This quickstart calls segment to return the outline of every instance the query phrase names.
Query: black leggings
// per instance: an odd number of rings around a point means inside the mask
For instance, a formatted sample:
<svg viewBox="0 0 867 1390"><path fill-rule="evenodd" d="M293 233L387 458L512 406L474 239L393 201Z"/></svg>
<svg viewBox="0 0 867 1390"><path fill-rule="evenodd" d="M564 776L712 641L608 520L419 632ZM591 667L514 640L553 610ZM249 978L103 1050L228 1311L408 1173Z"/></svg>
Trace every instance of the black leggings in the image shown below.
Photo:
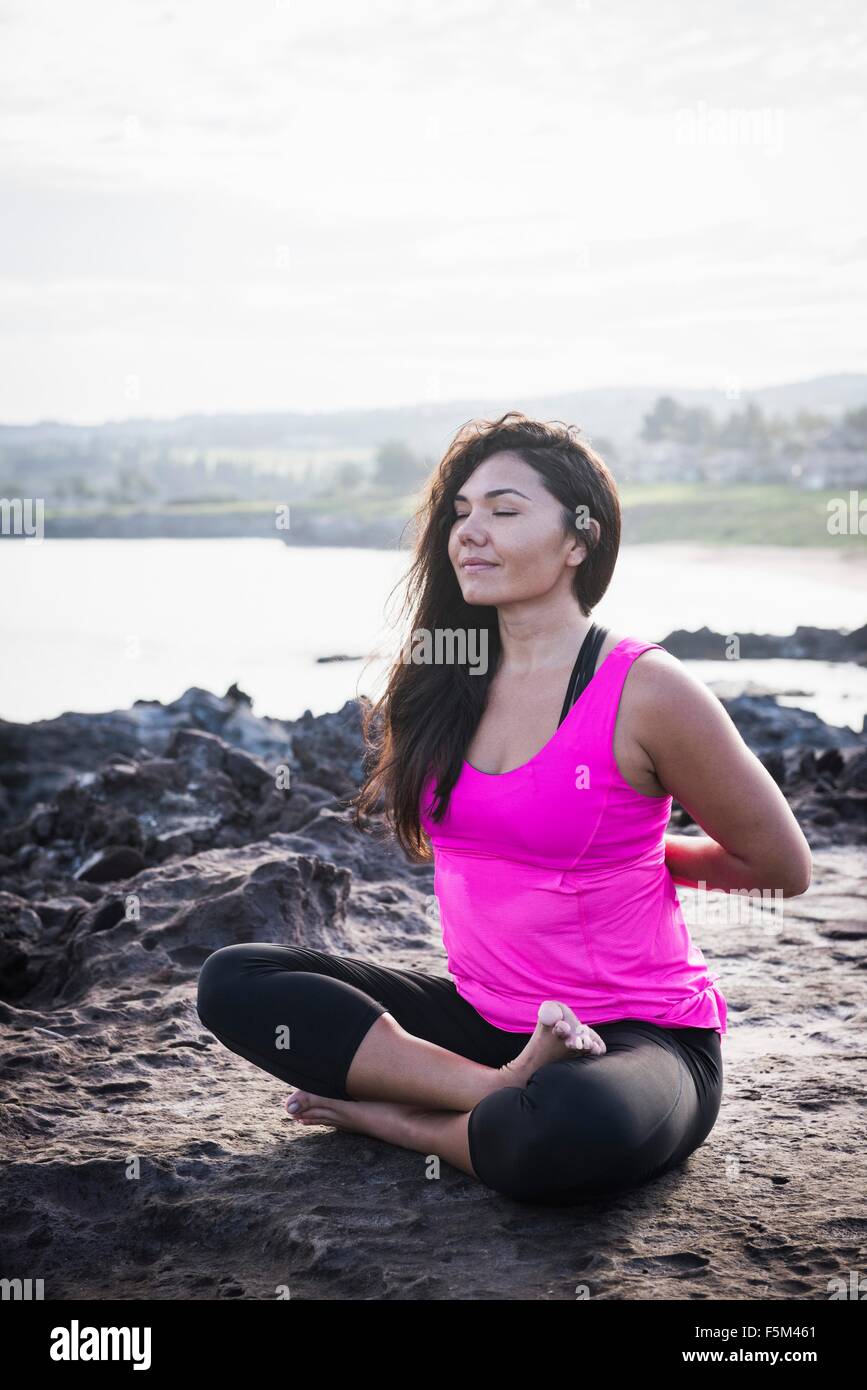
<svg viewBox="0 0 867 1390"><path fill-rule="evenodd" d="M575 1055L540 1066L525 1085L502 1088L485 1097L469 1112L468 1141L473 1170L485 1185L518 1201L562 1205L634 1187L680 1163L705 1140L717 1119L723 1086L720 1034L710 1028L669 1028L630 1018L592 1025L608 1048L602 1056ZM518 1056L531 1034L503 1031L488 1023L457 991L452 981L418 971L386 968L355 957L338 956L299 946L254 943L225 946L206 959L199 975L197 1008L200 1020L229 1049L288 1084L324 1096L348 1100L345 1082L354 1055L373 1022L386 1011L408 1032L487 1066L498 1067Z"/></svg>

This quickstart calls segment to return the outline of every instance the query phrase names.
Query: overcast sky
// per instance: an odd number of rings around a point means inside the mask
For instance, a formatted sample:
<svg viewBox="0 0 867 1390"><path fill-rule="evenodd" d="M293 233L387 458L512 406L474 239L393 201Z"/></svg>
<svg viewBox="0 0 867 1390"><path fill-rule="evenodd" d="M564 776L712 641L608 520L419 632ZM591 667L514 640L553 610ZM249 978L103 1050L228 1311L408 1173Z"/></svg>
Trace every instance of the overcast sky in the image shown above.
<svg viewBox="0 0 867 1390"><path fill-rule="evenodd" d="M658 384L747 387L865 368L867 20L859 0L712 0L207 0L172 5L133 0L0 0L0 422L58 419L80 422L203 411L303 410L385 406L480 395L531 395L595 385Z"/></svg>

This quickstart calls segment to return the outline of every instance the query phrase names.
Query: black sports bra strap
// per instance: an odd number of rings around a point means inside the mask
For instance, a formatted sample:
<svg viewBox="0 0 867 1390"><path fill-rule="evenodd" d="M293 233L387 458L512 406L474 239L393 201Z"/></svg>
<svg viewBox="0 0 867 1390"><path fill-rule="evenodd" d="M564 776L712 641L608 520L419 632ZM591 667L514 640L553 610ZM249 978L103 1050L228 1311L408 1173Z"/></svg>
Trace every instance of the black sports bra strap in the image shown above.
<svg viewBox="0 0 867 1390"><path fill-rule="evenodd" d="M589 682L595 672L599 651L608 633L608 629L593 623L584 638L571 674L558 725L562 723L564 719Z"/></svg>

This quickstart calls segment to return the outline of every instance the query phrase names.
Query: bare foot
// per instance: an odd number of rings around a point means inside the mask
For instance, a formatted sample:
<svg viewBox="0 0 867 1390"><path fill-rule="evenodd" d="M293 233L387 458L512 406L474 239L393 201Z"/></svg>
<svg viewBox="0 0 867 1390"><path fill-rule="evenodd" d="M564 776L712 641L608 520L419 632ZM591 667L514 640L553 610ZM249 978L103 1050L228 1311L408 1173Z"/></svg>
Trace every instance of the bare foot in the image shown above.
<svg viewBox="0 0 867 1390"><path fill-rule="evenodd" d="M592 1028L581 1023L569 1006L548 999L539 1006L538 1023L533 1035L518 1056L498 1069L505 1086L525 1085L534 1071L545 1063L576 1055L602 1055L607 1050L604 1041Z"/></svg>
<svg viewBox="0 0 867 1390"><path fill-rule="evenodd" d="M471 1159L468 1138L469 1113L458 1110L443 1110L390 1102L342 1100L329 1098L298 1090L287 1099L287 1113L307 1126L320 1125L355 1131L429 1156L438 1155L457 1168L473 1177L477 1177ZM288 1105L299 1106L297 1111L289 1112Z"/></svg>
<svg viewBox="0 0 867 1390"><path fill-rule="evenodd" d="M344 1100L322 1096L299 1089L286 1098L284 1104L288 1118L307 1126L323 1125L392 1140L401 1120L405 1121L422 1108L391 1102Z"/></svg>

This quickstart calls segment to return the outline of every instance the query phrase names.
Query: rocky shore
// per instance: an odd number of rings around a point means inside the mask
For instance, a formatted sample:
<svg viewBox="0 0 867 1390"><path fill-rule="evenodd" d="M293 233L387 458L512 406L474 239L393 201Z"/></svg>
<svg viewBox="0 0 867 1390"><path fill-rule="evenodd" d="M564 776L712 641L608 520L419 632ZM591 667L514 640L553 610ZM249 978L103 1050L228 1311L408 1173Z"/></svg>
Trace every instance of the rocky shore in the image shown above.
<svg viewBox="0 0 867 1390"><path fill-rule="evenodd" d="M573 1298L580 1283L602 1298L824 1298L827 1280L863 1262L864 1145L856 1121L863 1058L867 737L758 695L723 701L742 735L782 788L814 849L815 877L807 895L786 901L783 920L706 923L693 933L720 977L730 1010L723 1112L707 1142L677 1171L628 1197L557 1212L513 1205L445 1164L438 1182L427 1179L424 1156L325 1128L291 1133L279 1105L289 1088L224 1049L199 1021L194 1003L197 971L211 951L235 941L293 942L445 974L430 867L411 865L383 835L356 832L345 804L359 784L363 749L356 701L335 713L286 721L256 716L245 693L233 687L222 697L194 688L169 705L142 701L125 711L0 726L0 1065L3 1093L0 1275L45 1278L46 1297L272 1298L281 1284L299 1298ZM864 633L819 638L800 628L780 654L864 661ZM710 656L718 641L706 634L672 634L665 644L683 656ZM689 816L675 805L671 829L690 829Z"/></svg>
<svg viewBox="0 0 867 1390"><path fill-rule="evenodd" d="M676 630L666 637L662 645L680 659L727 660L727 645L734 635L738 640L738 657L745 659L804 659L834 662L841 661L867 665L867 624L850 633L799 625L792 634L772 635L748 633L730 634L715 633L706 627L693 631Z"/></svg>

